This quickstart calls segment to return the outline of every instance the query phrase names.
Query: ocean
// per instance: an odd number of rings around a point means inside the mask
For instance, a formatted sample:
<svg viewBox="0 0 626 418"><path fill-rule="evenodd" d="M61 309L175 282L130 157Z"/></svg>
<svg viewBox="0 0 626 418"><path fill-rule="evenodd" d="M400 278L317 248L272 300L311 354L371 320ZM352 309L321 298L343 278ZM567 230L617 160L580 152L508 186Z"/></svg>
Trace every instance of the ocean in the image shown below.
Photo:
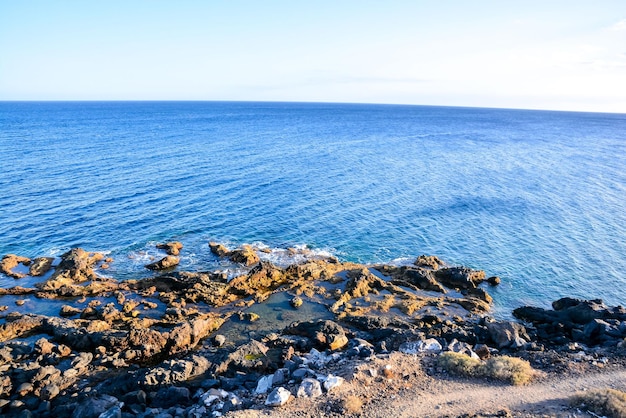
<svg viewBox="0 0 626 418"><path fill-rule="evenodd" d="M608 304L626 304L626 114L611 114L392 105L235 102L1 102L0 107L0 188L0 255L13 253L30 257L58 255L73 247L108 252L115 260L107 274L117 278L140 278L154 274L141 267L154 252L154 243L175 239L185 244L180 269L207 270L220 264L208 249L208 241L218 241L234 247L248 242L277 249L298 246L336 255L339 259L367 263L410 263L419 254L434 254L453 265L466 265L503 278L501 286L489 290L495 299L494 314L506 316L512 308L528 304L545 307L559 297L603 298ZM24 284L0 275L0 287Z"/></svg>

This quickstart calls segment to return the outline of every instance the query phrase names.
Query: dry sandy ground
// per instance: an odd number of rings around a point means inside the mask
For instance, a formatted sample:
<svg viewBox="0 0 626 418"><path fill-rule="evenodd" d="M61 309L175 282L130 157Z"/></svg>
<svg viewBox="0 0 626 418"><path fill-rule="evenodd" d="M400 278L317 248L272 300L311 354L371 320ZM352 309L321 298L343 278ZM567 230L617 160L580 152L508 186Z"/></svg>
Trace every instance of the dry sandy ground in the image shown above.
<svg viewBox="0 0 626 418"><path fill-rule="evenodd" d="M454 378L435 372L435 377L425 373L422 359L414 356L395 353L389 358L360 366L348 377L349 381L332 392L314 400L293 398L286 406L273 409L251 410L240 411L226 415L230 418L342 417L343 416L380 418L411 417L505 416L522 417L590 417L594 415L570 407L568 399L573 393L591 389L610 388L626 391L626 369L623 365L603 368L591 368L583 374L573 374L543 375L528 386L513 386L509 384L476 379ZM345 411L345 400L358 398L363 404L359 412ZM377 372L390 365L391 372L385 377ZM372 371L378 376L372 377Z"/></svg>

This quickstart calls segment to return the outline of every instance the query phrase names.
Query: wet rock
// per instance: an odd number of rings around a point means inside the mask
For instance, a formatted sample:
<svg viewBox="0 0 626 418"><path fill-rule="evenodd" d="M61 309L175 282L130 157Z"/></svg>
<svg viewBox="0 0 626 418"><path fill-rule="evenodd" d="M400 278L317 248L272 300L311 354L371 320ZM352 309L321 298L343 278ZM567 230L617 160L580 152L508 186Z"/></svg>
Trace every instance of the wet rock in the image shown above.
<svg viewBox="0 0 626 418"><path fill-rule="evenodd" d="M457 289L473 289L485 279L485 271L475 270L463 267L452 267L450 268L446 268L440 269L435 272L435 277L446 287Z"/></svg>
<svg viewBox="0 0 626 418"><path fill-rule="evenodd" d="M56 268L54 273L47 282L63 281L65 279L74 283L81 283L99 278L93 269L99 261L105 257L100 253L90 253L80 248L75 248L66 253L61 256L61 261Z"/></svg>
<svg viewBox="0 0 626 418"><path fill-rule="evenodd" d="M527 334L524 326L518 323L510 321L499 321L495 322L490 322L486 324L490 337L499 349L507 347L518 348L531 339Z"/></svg>
<svg viewBox="0 0 626 418"><path fill-rule="evenodd" d="M229 250L223 245L218 243L212 242L210 242L209 245L211 252L216 255L220 257L226 257L229 252Z"/></svg>
<svg viewBox="0 0 626 418"><path fill-rule="evenodd" d="M174 242L169 242L161 244L156 244L156 248L160 249L165 250L168 255L172 255L175 256L179 255L180 251L183 247L183 243L176 241Z"/></svg>
<svg viewBox="0 0 626 418"><path fill-rule="evenodd" d="M496 276L492 276L488 278L487 277L487 282L492 286L496 286L500 284L501 282L501 281L500 277Z"/></svg>
<svg viewBox="0 0 626 418"><path fill-rule="evenodd" d="M265 406L278 407L284 405L292 398L292 394L286 389L282 387L278 387L271 392L268 396L265 402Z"/></svg>
<svg viewBox="0 0 626 418"><path fill-rule="evenodd" d="M318 397L322 395L322 391L320 383L318 380L311 378L304 378L297 390L297 398L314 398Z"/></svg>
<svg viewBox="0 0 626 418"><path fill-rule="evenodd" d="M296 323L289 326L284 330L284 334L298 335L311 337L318 345L325 349L336 350L340 349L348 344L348 338L345 331L341 326L334 322L329 320L320 320L316 321L309 321Z"/></svg>
<svg viewBox="0 0 626 418"><path fill-rule="evenodd" d="M122 418L122 413L121 406L119 405L115 405L99 415L98 418Z"/></svg>
<svg viewBox="0 0 626 418"><path fill-rule="evenodd" d="M249 266L258 263L260 260L256 252L252 247L248 245L244 245L239 249L234 250L228 253L227 255L233 262L243 264Z"/></svg>
<svg viewBox="0 0 626 418"><path fill-rule="evenodd" d="M172 268L179 264L179 258L173 255L169 255L155 262L145 265L146 268L152 270L163 270L167 269Z"/></svg>
<svg viewBox="0 0 626 418"><path fill-rule="evenodd" d="M29 258L20 256L13 254L6 254L0 261L0 271L6 275L13 278L18 279L26 277L26 274L12 271L12 270L20 264L25 266L29 265L31 261Z"/></svg>
<svg viewBox="0 0 626 418"><path fill-rule="evenodd" d="M54 258L50 257L38 257L33 260L29 267L29 275L34 276L41 276L47 273L51 269Z"/></svg>

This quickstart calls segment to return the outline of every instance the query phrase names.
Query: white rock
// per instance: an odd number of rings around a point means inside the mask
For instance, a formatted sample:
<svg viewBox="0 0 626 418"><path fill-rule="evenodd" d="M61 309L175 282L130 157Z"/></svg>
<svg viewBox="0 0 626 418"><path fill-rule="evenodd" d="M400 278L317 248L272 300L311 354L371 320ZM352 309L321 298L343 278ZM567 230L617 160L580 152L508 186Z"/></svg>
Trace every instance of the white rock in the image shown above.
<svg viewBox="0 0 626 418"><path fill-rule="evenodd" d="M267 375L260 378L257 384L257 386L254 393L257 394L264 394L268 393L272 386L273 382L273 375Z"/></svg>
<svg viewBox="0 0 626 418"><path fill-rule="evenodd" d="M305 378L300 385L297 392L297 398L313 398L318 397L322 395L322 391L320 383L318 380L310 378Z"/></svg>
<svg viewBox="0 0 626 418"><path fill-rule="evenodd" d="M418 341L413 341L402 343L399 348L400 351L406 354L416 354L420 352L440 352L443 348L441 344L435 339L431 337L431 339L422 340Z"/></svg>
<svg viewBox="0 0 626 418"><path fill-rule="evenodd" d="M335 388L341 386L344 382L346 380L339 376L335 376L331 374L329 374L324 383L324 387L326 391L329 391Z"/></svg>
<svg viewBox="0 0 626 418"><path fill-rule="evenodd" d="M278 387L271 392L268 396L265 402L265 406L271 406L275 407L284 405L290 400L292 395L290 391L282 387Z"/></svg>

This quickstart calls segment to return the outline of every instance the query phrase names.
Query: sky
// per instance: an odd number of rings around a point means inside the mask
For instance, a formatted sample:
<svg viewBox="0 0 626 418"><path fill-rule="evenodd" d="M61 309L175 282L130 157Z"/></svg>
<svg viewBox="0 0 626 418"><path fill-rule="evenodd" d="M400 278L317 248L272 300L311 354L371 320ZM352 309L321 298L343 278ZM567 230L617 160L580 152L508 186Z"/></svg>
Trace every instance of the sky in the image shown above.
<svg viewBox="0 0 626 418"><path fill-rule="evenodd" d="M453 0L426 1L416 0L249 1L239 0L105 0L0 0L0 100L209 100L380 103L566 110L626 113L626 0L517 1Z"/></svg>

